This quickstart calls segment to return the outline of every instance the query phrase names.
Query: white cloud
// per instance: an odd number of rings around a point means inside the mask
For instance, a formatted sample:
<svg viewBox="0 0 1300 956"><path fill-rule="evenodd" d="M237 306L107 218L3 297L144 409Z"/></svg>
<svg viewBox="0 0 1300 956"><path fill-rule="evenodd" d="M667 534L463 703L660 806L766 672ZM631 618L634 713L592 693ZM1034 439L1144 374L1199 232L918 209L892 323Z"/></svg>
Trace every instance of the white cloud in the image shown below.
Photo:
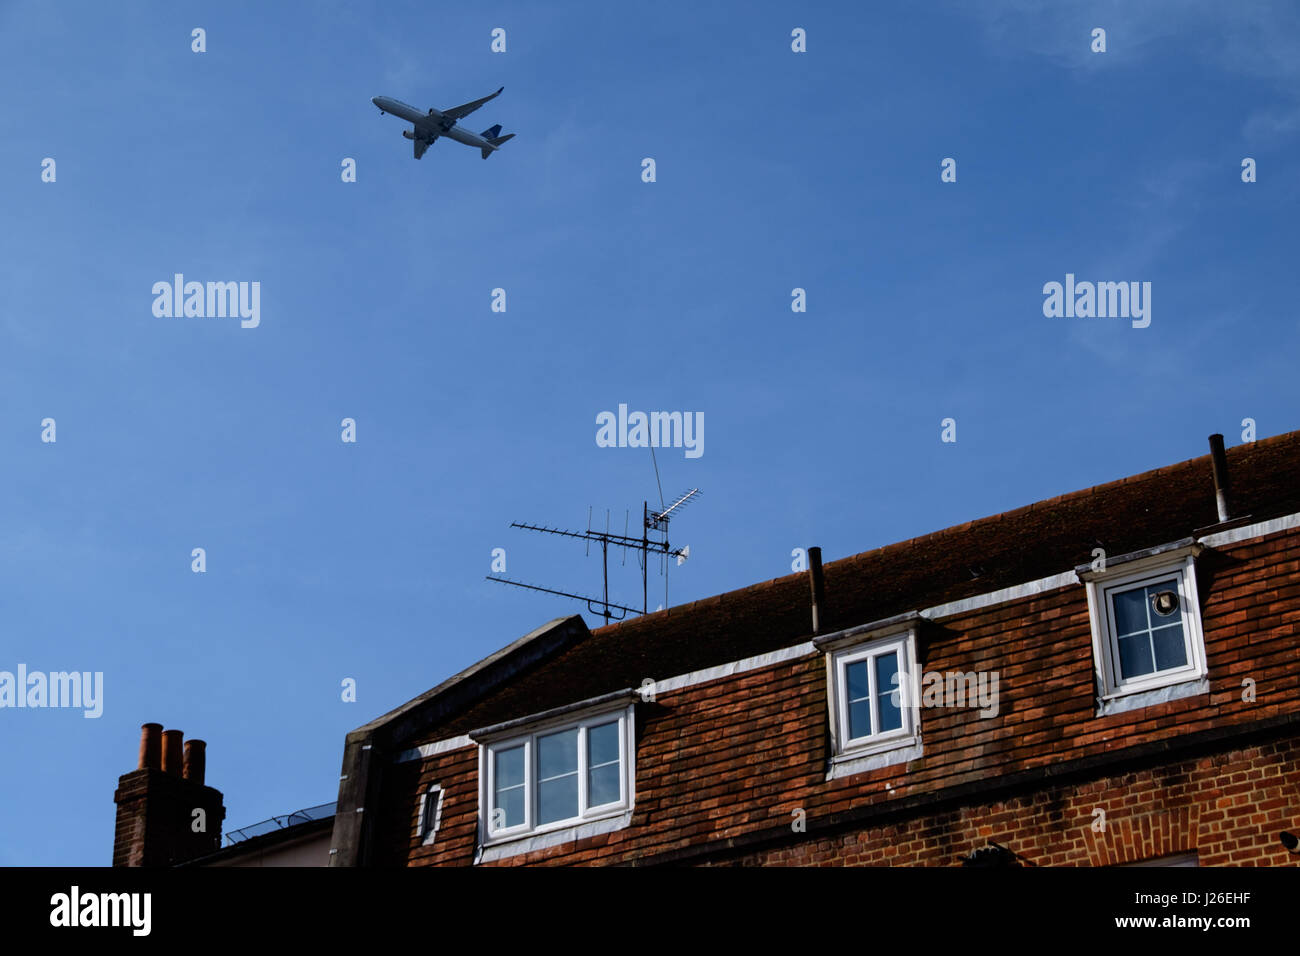
<svg viewBox="0 0 1300 956"><path fill-rule="evenodd" d="M1099 0L1085 3L1057 0L982 0L977 4L952 4L953 9L968 14L981 24L989 44L1013 53L1028 51L1076 68L1100 64L1099 55L1090 51L1090 31L1096 26L1107 30L1108 49L1105 57L1128 62L1148 55L1154 44L1174 43L1197 61L1231 72L1278 81L1290 81L1300 74L1300 5L1290 0L1235 0L1231 3L1207 0Z"/></svg>

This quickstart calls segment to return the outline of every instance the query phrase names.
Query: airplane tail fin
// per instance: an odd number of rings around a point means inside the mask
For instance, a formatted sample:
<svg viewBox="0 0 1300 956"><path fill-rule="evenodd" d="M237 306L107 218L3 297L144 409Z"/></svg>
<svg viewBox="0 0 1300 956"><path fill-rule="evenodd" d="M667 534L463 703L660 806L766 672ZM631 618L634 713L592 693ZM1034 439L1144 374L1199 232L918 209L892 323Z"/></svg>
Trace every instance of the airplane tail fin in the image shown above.
<svg viewBox="0 0 1300 956"><path fill-rule="evenodd" d="M490 154L498 147L514 137L516 134L508 134L504 136L498 136L494 134L489 136L485 132L483 135L487 138L491 146L481 148L482 159L487 159ZM499 125L492 129L499 131L501 127Z"/></svg>
<svg viewBox="0 0 1300 956"><path fill-rule="evenodd" d="M498 124L484 131L480 135L485 139L491 140L499 135L502 128L501 124Z"/></svg>

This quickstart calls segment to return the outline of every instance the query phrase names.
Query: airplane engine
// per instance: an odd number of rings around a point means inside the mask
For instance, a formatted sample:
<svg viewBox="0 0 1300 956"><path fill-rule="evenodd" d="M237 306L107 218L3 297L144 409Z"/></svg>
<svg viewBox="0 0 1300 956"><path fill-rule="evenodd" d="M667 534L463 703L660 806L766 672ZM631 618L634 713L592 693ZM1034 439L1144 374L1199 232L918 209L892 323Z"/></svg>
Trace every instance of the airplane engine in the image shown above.
<svg viewBox="0 0 1300 956"><path fill-rule="evenodd" d="M403 130L402 134L405 138L413 140L415 137L413 132L409 130Z"/></svg>

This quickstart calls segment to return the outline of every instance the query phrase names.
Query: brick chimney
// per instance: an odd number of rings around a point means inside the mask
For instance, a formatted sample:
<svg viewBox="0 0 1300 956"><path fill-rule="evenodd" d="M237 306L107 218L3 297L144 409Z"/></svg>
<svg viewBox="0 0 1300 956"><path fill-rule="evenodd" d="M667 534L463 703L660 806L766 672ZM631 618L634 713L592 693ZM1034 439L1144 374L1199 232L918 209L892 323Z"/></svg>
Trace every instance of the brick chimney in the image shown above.
<svg viewBox="0 0 1300 956"><path fill-rule="evenodd" d="M114 796L117 812L112 866L166 867L191 860L219 849L225 812L220 791L204 785L205 743L200 740L184 741L180 730L164 730L161 724L149 723L142 725L138 769L121 776Z"/></svg>

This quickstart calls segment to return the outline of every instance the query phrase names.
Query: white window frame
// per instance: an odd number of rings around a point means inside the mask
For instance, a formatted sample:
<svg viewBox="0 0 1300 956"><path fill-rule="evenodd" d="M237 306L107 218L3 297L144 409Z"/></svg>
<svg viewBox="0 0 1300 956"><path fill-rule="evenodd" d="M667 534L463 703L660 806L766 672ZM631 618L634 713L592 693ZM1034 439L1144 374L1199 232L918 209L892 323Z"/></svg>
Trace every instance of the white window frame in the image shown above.
<svg viewBox="0 0 1300 956"><path fill-rule="evenodd" d="M425 846L432 844L440 827L441 815L445 791L439 784L435 784L421 795L417 819L417 835ZM431 822L427 816L430 811L434 815Z"/></svg>
<svg viewBox="0 0 1300 956"><path fill-rule="evenodd" d="M1207 676L1208 670L1196 579L1195 558L1202 548L1191 545L1115 565L1105 570L1084 574L1093 644L1094 666L1102 703L1141 693L1202 680ZM1183 623L1187 663L1183 666L1127 679L1120 676L1120 660L1113 605L1114 594L1168 577L1176 578Z"/></svg>
<svg viewBox="0 0 1300 956"><path fill-rule="evenodd" d="M535 725L480 744L480 826L482 846L486 847L535 835L573 828L594 821L617 817L628 812L634 803L634 704L626 703L617 708L585 713L580 718L571 715ZM539 788L536 774L537 738L574 729L578 730L578 815L537 825ZM619 730L620 794L618 801L588 807L588 729L617 721ZM495 753L522 745L524 749L524 770L525 794L523 822L509 827L493 828L492 806L496 788L495 773Z"/></svg>
<svg viewBox="0 0 1300 956"><path fill-rule="evenodd" d="M911 747L919 743L920 727L918 701L913 700L915 684L919 674L916 651L916 625L914 621L890 629L866 633L865 638L827 649L829 700L833 760L847 760ZM886 693L898 693L902 722L900 728L857 738L850 738L847 674L847 665L869 658L873 658L892 651L898 654L900 680L897 688ZM878 692L874 665L868 665L868 672L874 708ZM873 726L876 717L873 709Z"/></svg>

